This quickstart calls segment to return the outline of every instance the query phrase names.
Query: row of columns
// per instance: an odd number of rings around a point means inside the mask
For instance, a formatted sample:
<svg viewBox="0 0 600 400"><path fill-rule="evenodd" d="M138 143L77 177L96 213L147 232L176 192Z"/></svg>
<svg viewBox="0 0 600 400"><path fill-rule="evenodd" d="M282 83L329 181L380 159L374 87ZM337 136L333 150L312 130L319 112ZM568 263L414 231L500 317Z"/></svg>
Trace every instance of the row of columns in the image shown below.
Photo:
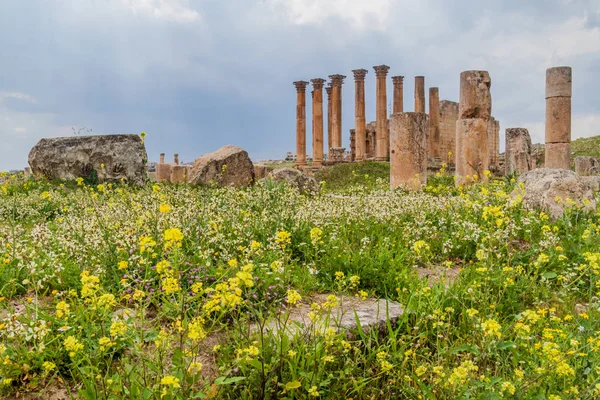
<svg viewBox="0 0 600 400"><path fill-rule="evenodd" d="M390 142L387 113L387 77L390 67L386 65L373 66L376 76L376 126L375 159L379 161L387 161L390 151ZM346 76L337 74L329 76L330 82L326 89L328 99L327 104L327 146L329 153L334 148L338 154L342 146L342 86ZM366 133L365 80L368 71L364 69L353 70L355 82L355 153L355 161L362 161L367 158ZM316 78L311 80L313 87L312 97L313 117L312 125L313 135L313 166L320 167L323 161L323 90L325 79ZM306 88L310 83L306 81L295 81L297 92L296 127L296 167L301 168L306 167ZM404 76L393 76L393 113L400 113L404 111L403 100ZM425 113L425 82L423 76L415 76L414 104L415 112ZM439 114L439 90L431 87L430 92L430 110L433 106L434 113ZM438 139L432 149L439 158L439 117L431 119L438 122L431 130ZM431 98L432 93L435 93L435 99Z"/></svg>

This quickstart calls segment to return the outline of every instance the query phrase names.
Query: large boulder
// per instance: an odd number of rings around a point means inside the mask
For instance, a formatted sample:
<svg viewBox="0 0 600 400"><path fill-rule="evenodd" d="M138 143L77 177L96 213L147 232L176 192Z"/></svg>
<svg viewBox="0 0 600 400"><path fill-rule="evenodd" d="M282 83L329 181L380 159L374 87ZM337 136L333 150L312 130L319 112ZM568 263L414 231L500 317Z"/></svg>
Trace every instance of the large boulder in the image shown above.
<svg viewBox="0 0 600 400"><path fill-rule="evenodd" d="M519 183L523 183L523 188L518 188L512 193L513 198L519 195L523 197L523 205L529 209L540 209L546 212L554 219L560 218L563 215L565 208L576 206L591 212L595 211L596 207L596 203L590 183L570 170L562 169L552 169L542 168L530 171L520 176Z"/></svg>
<svg viewBox="0 0 600 400"><path fill-rule="evenodd" d="M280 168L274 170L266 179L279 183L285 183L296 188L303 194L311 194L318 193L319 189L319 185L315 178L307 176L297 169L289 168Z"/></svg>
<svg viewBox="0 0 600 400"><path fill-rule="evenodd" d="M193 166L188 174L188 183L196 185L209 185L226 186L243 187L251 185L254 181L254 169L253 164L246 151L239 147L231 145L227 145L214 152L203 155L195 160Z"/></svg>
<svg viewBox="0 0 600 400"><path fill-rule="evenodd" d="M575 171L578 175L583 176L587 176L596 175L600 173L600 164L599 160L593 157L589 156L579 156L575 158Z"/></svg>
<svg viewBox="0 0 600 400"><path fill-rule="evenodd" d="M99 182L117 182L123 180L131 184L142 185L146 182L146 167L147 155L143 142L139 135L133 134L120 134L116 135L76 136L41 139L31 150L29 154L29 164L35 176L51 179L60 179L73 180L79 178L93 178L95 174Z"/></svg>

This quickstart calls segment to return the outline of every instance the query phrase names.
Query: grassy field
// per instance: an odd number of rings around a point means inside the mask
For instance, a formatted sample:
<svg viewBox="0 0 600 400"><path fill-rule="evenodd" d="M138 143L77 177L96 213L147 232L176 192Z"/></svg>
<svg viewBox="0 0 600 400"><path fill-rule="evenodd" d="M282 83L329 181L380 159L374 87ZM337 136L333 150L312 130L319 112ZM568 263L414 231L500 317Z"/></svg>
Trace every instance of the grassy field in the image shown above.
<svg viewBox="0 0 600 400"><path fill-rule="evenodd" d="M594 136L596 137L583 138L572 141L571 146L571 150L574 156L592 156L600 159L600 136Z"/></svg>
<svg viewBox="0 0 600 400"><path fill-rule="evenodd" d="M412 193L388 190L386 165L366 162L363 166L342 165L317 174L325 189L321 195L303 196L290 187L271 185L242 189L204 188L150 184L140 189L117 185L53 184L4 176L0 189L0 394L8 398L48 398L52 395L86 399L303 399L307 398L366 399L592 399L600 397L600 234L600 211L590 215L572 207L561 220L551 221L544 212L523 210L516 183L506 180L454 189L452 177L434 177L426 191ZM358 299L380 297L401 303L405 314L378 330L361 328L351 335L332 329L314 329L289 335L282 329L266 331L259 326L285 326L298 306L308 308L310 322L327 318L328 311L349 298Z"/></svg>

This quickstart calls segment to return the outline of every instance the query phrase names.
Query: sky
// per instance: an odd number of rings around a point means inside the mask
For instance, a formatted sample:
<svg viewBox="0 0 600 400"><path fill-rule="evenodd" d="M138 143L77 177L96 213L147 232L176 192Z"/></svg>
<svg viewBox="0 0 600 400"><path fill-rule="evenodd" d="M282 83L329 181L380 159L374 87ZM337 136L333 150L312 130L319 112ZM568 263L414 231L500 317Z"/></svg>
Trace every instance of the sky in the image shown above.
<svg viewBox="0 0 600 400"><path fill-rule="evenodd" d="M391 67L389 76L405 75L404 110L412 112L414 76L425 75L425 87L439 87L441 99L457 101L461 70L488 70L492 80L493 114L501 123L501 148L503 149L505 127L528 127L534 142L543 142L545 111L545 69L565 65L573 67L573 138L600 135L600 0L185 0L0 0L0 171L25 167L30 149L43 137L70 136L75 132L108 133L147 133L146 146L150 161L158 161L159 153L178 154L185 163L229 143L246 149L254 161L284 158L287 151L295 151L295 114L296 92L292 82L341 74L348 76L343 87L343 145L349 148L349 129L354 128L354 94L353 69L368 68L366 87L367 121L375 120L375 65L386 64ZM307 105L307 145L310 153L311 105ZM388 101L391 105L392 81L388 78Z"/></svg>

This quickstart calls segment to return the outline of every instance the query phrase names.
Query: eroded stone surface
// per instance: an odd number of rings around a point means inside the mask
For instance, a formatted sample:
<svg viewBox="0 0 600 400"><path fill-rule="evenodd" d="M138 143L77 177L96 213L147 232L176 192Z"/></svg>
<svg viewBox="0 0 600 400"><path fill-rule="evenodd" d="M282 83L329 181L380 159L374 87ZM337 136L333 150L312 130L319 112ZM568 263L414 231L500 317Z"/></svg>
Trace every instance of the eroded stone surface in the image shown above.
<svg viewBox="0 0 600 400"><path fill-rule="evenodd" d="M456 184L461 185L473 183L474 181L481 182L488 181L484 173L488 168L487 139L487 129L488 121L484 119L475 118L477 119L459 119L456 124Z"/></svg>
<svg viewBox="0 0 600 400"><path fill-rule="evenodd" d="M546 143L545 148L545 168L568 169L570 168L571 160L570 155L571 157L570 143Z"/></svg>
<svg viewBox="0 0 600 400"><path fill-rule="evenodd" d="M244 187L252 184L254 180L254 167L246 151L239 147L231 145L227 145L212 153L206 154L196 159L189 173L188 182L195 185L210 185Z"/></svg>
<svg viewBox="0 0 600 400"><path fill-rule="evenodd" d="M546 74L546 98L557 97L572 97L572 71L571 67L562 66L560 67L555 67L547 69Z"/></svg>
<svg viewBox="0 0 600 400"><path fill-rule="evenodd" d="M588 181L577 175L573 171L564 169L556 169L542 168L535 169L522 175L518 180L524 184L524 189L516 188L511 197L522 196L524 206L529 209L537 209L545 211L554 219L560 218L567 207L572 207L576 206L590 212L594 212L596 207L596 202L594 197L592 188Z"/></svg>
<svg viewBox="0 0 600 400"><path fill-rule="evenodd" d="M135 185L143 185L146 180L146 166L147 156L145 148L139 135L131 134L120 134L116 135L76 136L41 139L31 150L29 154L29 162L34 176L42 176L48 179L64 179L71 180L88 177L95 173L99 182L117 182L122 180Z"/></svg>
<svg viewBox="0 0 600 400"><path fill-rule="evenodd" d="M463 71L460 76L460 86L459 119L483 119L487 120L491 118L492 108L492 100L490 92L491 84L491 79L487 71Z"/></svg>
<svg viewBox="0 0 600 400"><path fill-rule="evenodd" d="M514 173L521 174L529 171L533 169L533 164L531 155L532 147L531 139L528 130L524 128L507 128L506 133L505 174L510 174Z"/></svg>
<svg viewBox="0 0 600 400"><path fill-rule="evenodd" d="M546 99L546 122L545 139L546 143L569 143L571 140L571 97L554 97Z"/></svg>
<svg viewBox="0 0 600 400"><path fill-rule="evenodd" d="M186 183L188 178L189 172L191 170L191 166L187 165L173 165L171 168L170 182L176 184Z"/></svg>
<svg viewBox="0 0 600 400"><path fill-rule="evenodd" d="M600 162L596 158L589 156L579 156L575 158L575 170L578 175L583 176L596 175L600 173Z"/></svg>
<svg viewBox="0 0 600 400"><path fill-rule="evenodd" d="M300 171L292 168L279 168L271 172L267 178L278 183L284 183L297 188L303 194L311 194L318 193L319 189L319 185L315 178L307 176Z"/></svg>
<svg viewBox="0 0 600 400"><path fill-rule="evenodd" d="M405 185L408 189L417 190L423 185L427 185L427 150L428 118L426 114L422 113L399 113L397 114L392 114L390 121L391 142L390 163L390 187L393 189L401 185Z"/></svg>
<svg viewBox="0 0 600 400"><path fill-rule="evenodd" d="M441 142L440 157L442 161L450 165L455 165L456 141L456 124L458 117L459 104L456 102L446 100L442 100L440 103L440 134Z"/></svg>

